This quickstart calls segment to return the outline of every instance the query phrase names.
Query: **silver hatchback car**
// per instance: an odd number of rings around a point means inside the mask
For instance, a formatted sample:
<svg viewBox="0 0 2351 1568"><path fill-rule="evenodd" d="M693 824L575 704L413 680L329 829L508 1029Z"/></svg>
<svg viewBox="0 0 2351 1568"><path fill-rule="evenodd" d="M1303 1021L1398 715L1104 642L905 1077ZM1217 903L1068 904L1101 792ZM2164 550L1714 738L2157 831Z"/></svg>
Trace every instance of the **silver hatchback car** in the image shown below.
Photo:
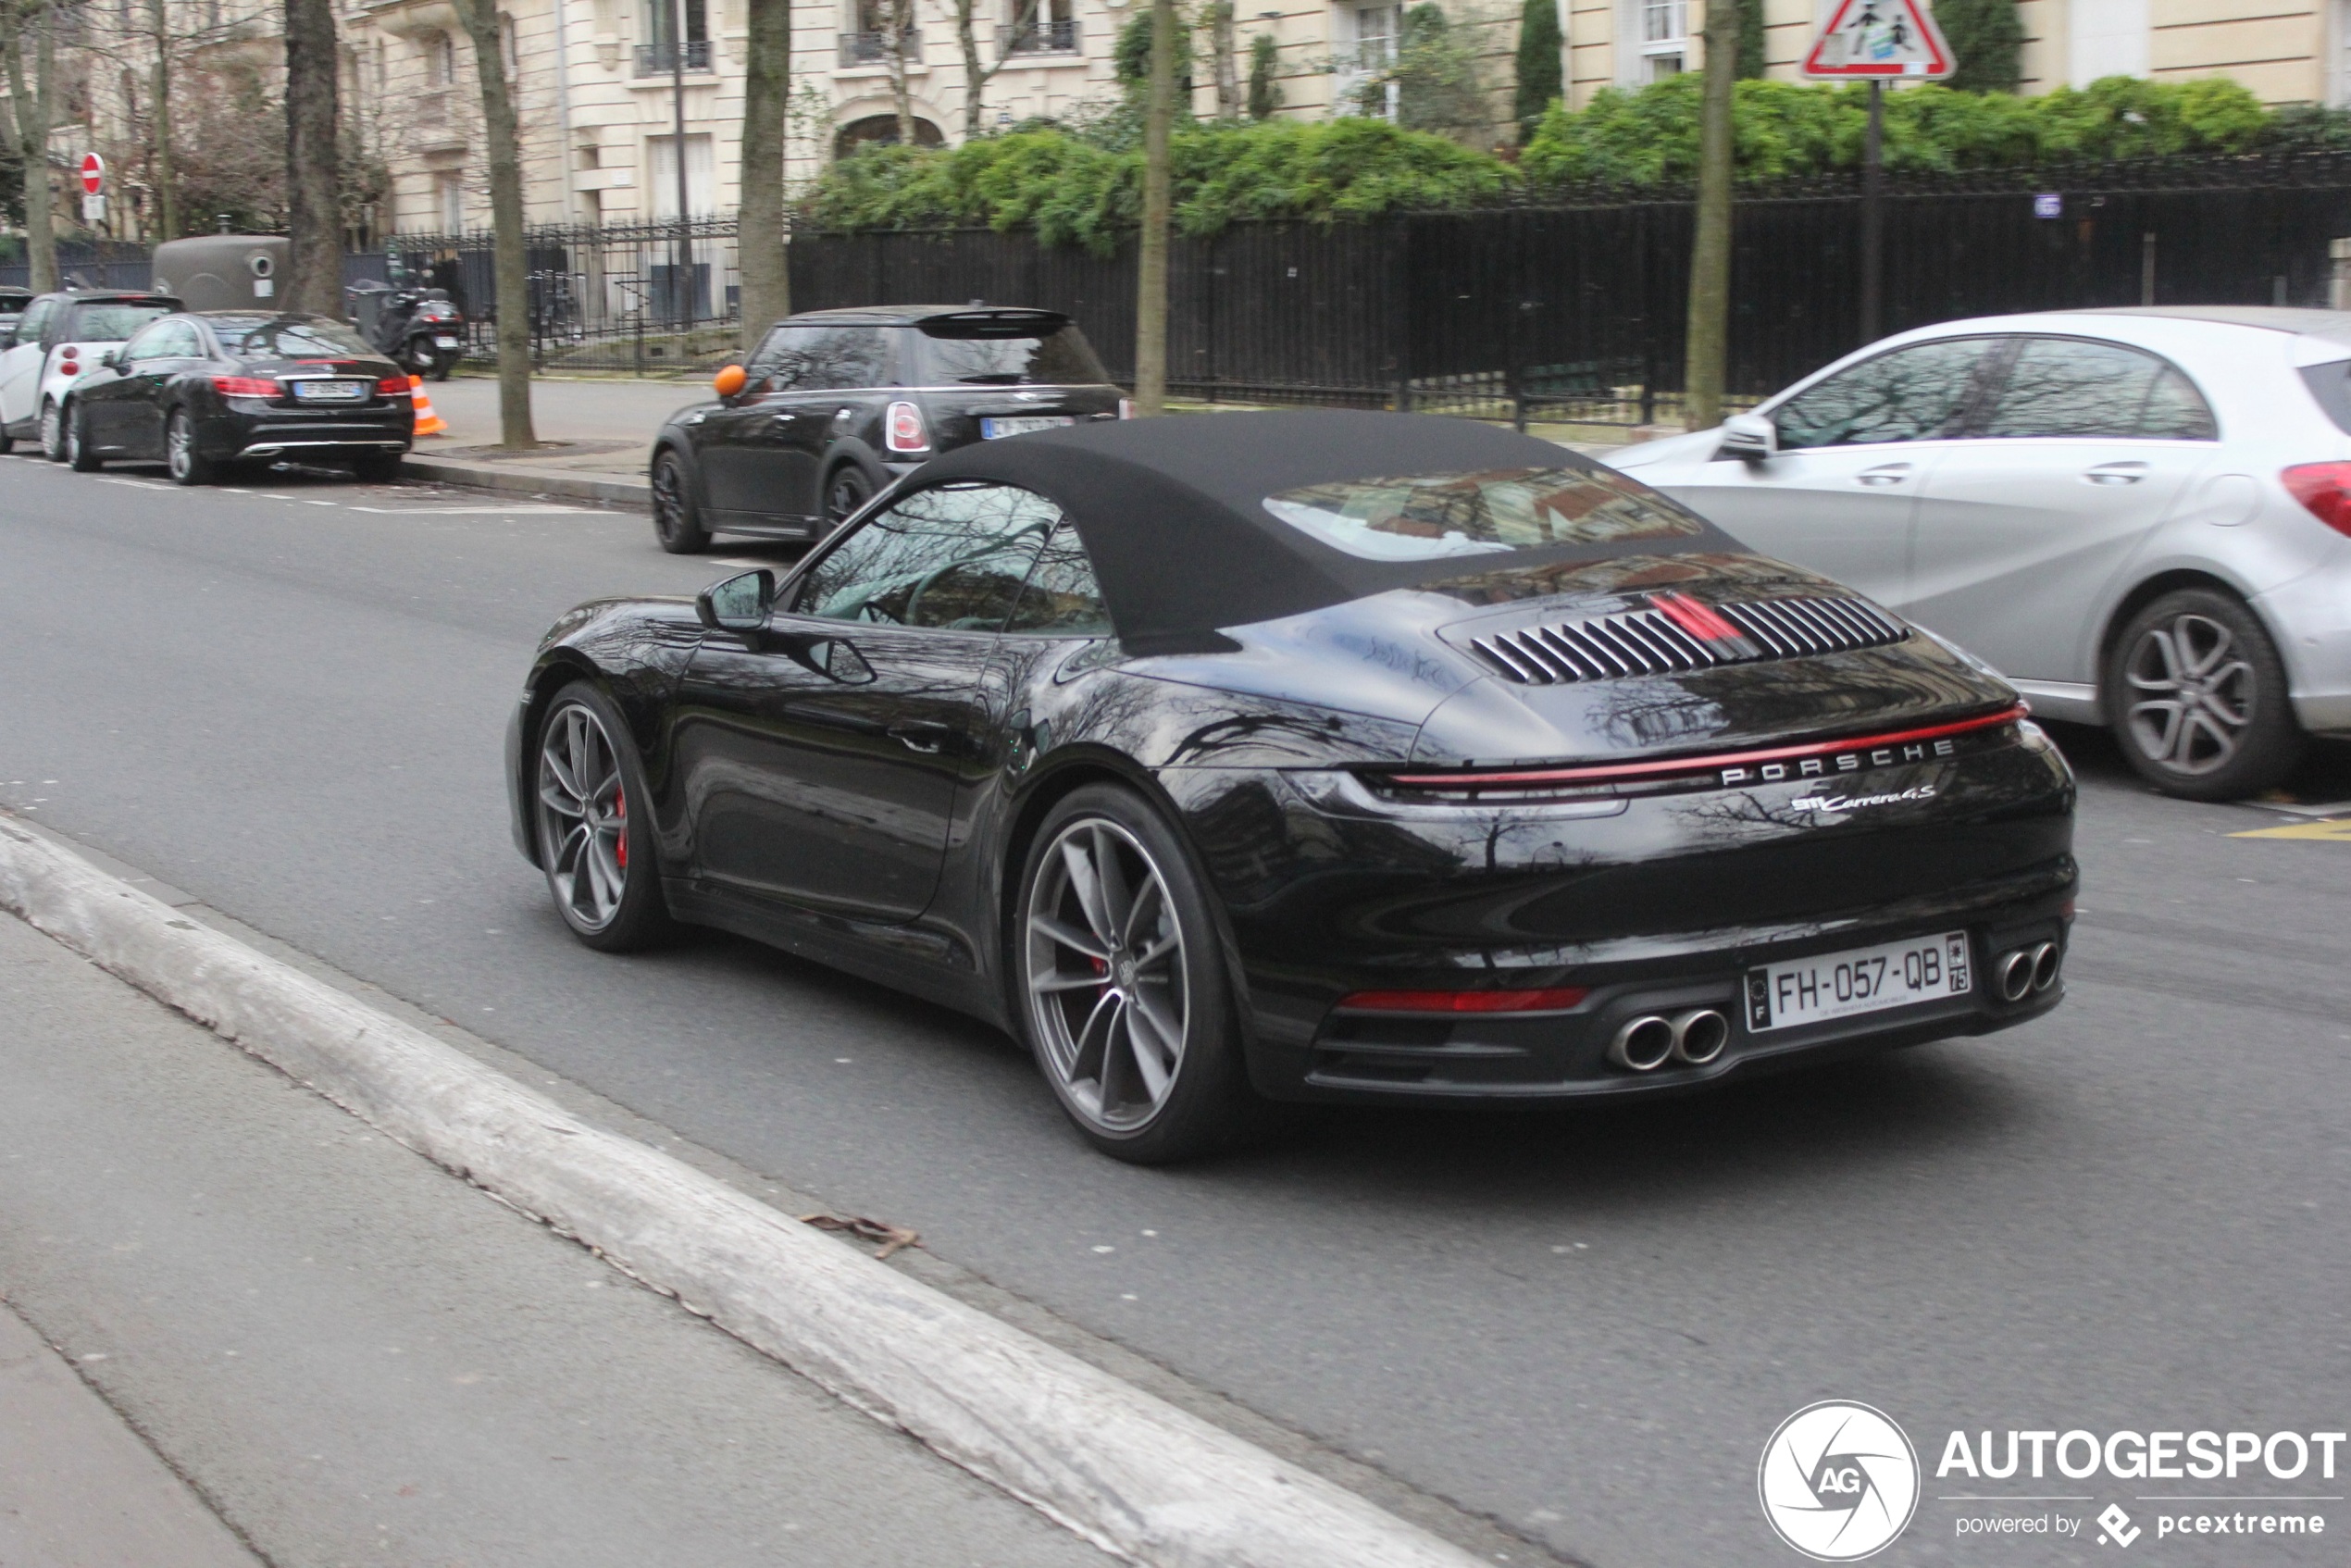
<svg viewBox="0 0 2351 1568"><path fill-rule="evenodd" d="M1998 668L2046 716L2110 726L2135 768L2165 791L2197 799L2233 798L2273 785L2295 764L2307 735L2351 736L2351 313L2245 307L2160 307L2021 315L1948 322L1888 338L1834 364L1719 429L1631 446L1605 460L1698 509L1758 550L1836 577Z"/></svg>

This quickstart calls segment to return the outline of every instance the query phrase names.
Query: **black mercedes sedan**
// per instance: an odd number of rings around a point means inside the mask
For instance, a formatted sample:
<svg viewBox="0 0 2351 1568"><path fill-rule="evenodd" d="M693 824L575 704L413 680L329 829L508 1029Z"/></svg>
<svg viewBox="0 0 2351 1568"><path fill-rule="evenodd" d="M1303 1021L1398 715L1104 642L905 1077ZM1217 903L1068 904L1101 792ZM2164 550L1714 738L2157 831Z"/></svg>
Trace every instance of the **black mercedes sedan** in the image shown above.
<svg viewBox="0 0 2351 1568"><path fill-rule="evenodd" d="M803 313L773 326L746 364L724 367L714 380L718 400L680 409L659 431L650 458L656 537L673 554L704 551L714 531L792 540L821 538L882 488L931 457L967 443L1120 417L1124 404L1079 328L1051 311L976 305L965 307L912 305Z"/></svg>
<svg viewBox="0 0 2351 1568"><path fill-rule="evenodd" d="M292 458L348 464L363 480L392 479L411 442L414 422L409 378L344 323L313 316L227 310L168 315L155 321L100 360L101 371L77 383L64 408L67 458L76 470L93 471L110 460L164 460L172 479L183 485L209 484L233 467Z"/></svg>
<svg viewBox="0 0 2351 1568"><path fill-rule="evenodd" d="M684 600L596 601L556 623L529 671L506 743L515 836L578 939L605 951L647 944L679 921L727 928L965 1011L1025 1039L1074 1124L1103 1151L1144 1163L1211 1149L1263 1099L1425 1103L1625 1095L2019 1024L2057 1005L2074 890L2071 774L2009 688L1978 662L1828 579L1763 557L1644 485L1542 442L1462 420L1337 412L1214 416L1079 427L964 447L917 468L780 580L753 570Z"/></svg>

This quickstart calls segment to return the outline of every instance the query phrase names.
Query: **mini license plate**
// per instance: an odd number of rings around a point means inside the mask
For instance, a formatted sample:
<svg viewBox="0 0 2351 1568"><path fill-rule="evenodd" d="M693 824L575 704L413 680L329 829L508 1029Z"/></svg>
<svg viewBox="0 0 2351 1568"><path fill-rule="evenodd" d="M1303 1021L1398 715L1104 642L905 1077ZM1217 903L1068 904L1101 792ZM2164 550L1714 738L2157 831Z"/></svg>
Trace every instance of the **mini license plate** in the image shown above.
<svg viewBox="0 0 2351 1568"><path fill-rule="evenodd" d="M461 346L459 339L454 336L439 336L434 340L436 348L454 348Z"/></svg>
<svg viewBox="0 0 2351 1568"><path fill-rule="evenodd" d="M357 380L305 380L290 382L296 402L321 402L342 403L363 401L368 394L370 383Z"/></svg>
<svg viewBox="0 0 2351 1568"><path fill-rule="evenodd" d="M984 417L980 420L982 439L991 440L1045 429L1071 426L1076 422L1073 416L1035 416L1028 417Z"/></svg>
<svg viewBox="0 0 2351 1568"><path fill-rule="evenodd" d="M1872 947L1826 954L1752 969L1747 975L1748 1022L1750 1033L1779 1029L1970 994L1972 981L1967 933L1950 932Z"/></svg>

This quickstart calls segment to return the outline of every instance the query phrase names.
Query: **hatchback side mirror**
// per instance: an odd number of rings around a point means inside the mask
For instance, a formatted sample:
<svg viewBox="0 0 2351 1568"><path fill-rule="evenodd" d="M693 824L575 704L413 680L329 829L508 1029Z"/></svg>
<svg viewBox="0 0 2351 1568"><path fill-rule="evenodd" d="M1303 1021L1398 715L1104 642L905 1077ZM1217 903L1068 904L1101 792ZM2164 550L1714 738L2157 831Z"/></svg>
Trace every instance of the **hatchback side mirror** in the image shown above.
<svg viewBox="0 0 2351 1568"><path fill-rule="evenodd" d="M737 575L703 590L696 598L697 614L704 627L744 633L763 629L773 607L776 586L775 573L763 568Z"/></svg>
<svg viewBox="0 0 2351 1568"><path fill-rule="evenodd" d="M1721 428L1721 439L1716 454L1718 458L1734 457L1751 462L1768 460L1778 454L1776 427L1770 418L1749 414L1735 414L1725 418Z"/></svg>

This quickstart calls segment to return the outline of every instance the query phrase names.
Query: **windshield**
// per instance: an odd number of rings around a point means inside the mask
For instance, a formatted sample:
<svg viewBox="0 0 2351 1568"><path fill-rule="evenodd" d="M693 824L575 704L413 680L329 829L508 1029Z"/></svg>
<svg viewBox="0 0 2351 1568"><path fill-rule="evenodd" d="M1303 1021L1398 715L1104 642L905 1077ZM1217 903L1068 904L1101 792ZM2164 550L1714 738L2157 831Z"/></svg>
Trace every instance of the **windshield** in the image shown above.
<svg viewBox="0 0 2351 1568"><path fill-rule="evenodd" d="M163 304L91 304L79 305L71 328L70 342L123 342L147 324L171 312L172 306Z"/></svg>
<svg viewBox="0 0 2351 1568"><path fill-rule="evenodd" d="M924 361L919 385L1105 384L1111 380L1079 329L1073 323L1039 335L968 337L917 334Z"/></svg>
<svg viewBox="0 0 2351 1568"><path fill-rule="evenodd" d="M322 317L211 317L226 352L243 359L374 356L376 351L351 328Z"/></svg>
<svg viewBox="0 0 2351 1568"><path fill-rule="evenodd" d="M1273 516L1329 545L1362 559L1398 562L1498 553L1552 545L1695 536L1704 528L1696 516L1637 481L1606 469L1513 468L1468 473L1367 479L1307 486L1264 498L1263 505Z"/></svg>

